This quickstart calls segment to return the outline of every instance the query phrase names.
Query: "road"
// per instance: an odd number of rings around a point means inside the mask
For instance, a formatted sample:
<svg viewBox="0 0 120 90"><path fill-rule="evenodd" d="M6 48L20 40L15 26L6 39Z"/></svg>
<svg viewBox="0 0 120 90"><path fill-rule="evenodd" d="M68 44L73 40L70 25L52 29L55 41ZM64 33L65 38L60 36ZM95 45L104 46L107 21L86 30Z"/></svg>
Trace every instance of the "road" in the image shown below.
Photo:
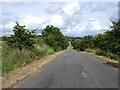
<svg viewBox="0 0 120 90"><path fill-rule="evenodd" d="M118 69L115 68L110 65L105 64L104 62L99 60L92 56L79 52L75 51L71 48L68 48L66 51L58 56L52 61L48 64L46 65L38 72L22 81L13 87L14 88L118 88Z"/></svg>

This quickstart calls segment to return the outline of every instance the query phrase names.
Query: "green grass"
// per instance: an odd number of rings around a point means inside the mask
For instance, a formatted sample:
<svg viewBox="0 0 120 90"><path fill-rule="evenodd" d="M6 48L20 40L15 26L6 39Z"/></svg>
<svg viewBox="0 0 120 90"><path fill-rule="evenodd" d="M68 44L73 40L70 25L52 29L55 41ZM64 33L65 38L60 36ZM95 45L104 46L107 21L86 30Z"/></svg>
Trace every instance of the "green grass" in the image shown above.
<svg viewBox="0 0 120 90"><path fill-rule="evenodd" d="M108 55L106 54L108 53L101 50L97 50L95 53L98 55L104 56Z"/></svg>
<svg viewBox="0 0 120 90"><path fill-rule="evenodd" d="M101 50L97 50L95 53L98 55L109 57L110 59L119 60L120 60L120 56L112 53L103 51Z"/></svg>
<svg viewBox="0 0 120 90"><path fill-rule="evenodd" d="M15 50L15 48L11 48L4 42L2 45L2 74L3 76L7 74L11 71L15 69L15 68L22 67L27 64L28 64L33 61L36 60L40 60L38 59L45 57L43 56L49 55L54 53L53 49L46 45L42 39L35 39L36 43L34 46L36 47L32 50L28 50L24 49L21 51L20 50L16 48Z"/></svg>
<svg viewBox="0 0 120 90"><path fill-rule="evenodd" d="M106 52L102 50L96 49L98 50L90 49L85 49L86 52L94 53L98 55L107 57L111 59L118 60L120 60L120 56L109 52Z"/></svg>
<svg viewBox="0 0 120 90"><path fill-rule="evenodd" d="M95 52L91 49L85 49L86 52L94 53Z"/></svg>

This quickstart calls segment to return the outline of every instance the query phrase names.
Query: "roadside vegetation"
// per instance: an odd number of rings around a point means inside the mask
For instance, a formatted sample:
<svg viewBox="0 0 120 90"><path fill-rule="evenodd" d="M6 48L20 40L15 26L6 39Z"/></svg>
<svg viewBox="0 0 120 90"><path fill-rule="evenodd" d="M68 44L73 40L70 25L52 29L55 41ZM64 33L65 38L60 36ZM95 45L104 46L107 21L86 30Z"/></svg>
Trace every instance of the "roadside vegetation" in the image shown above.
<svg viewBox="0 0 120 90"><path fill-rule="evenodd" d="M9 36L3 36L2 39L2 71L2 75L4 76L16 68L19 68L24 66L30 63L35 60L39 60L39 59L44 57L44 56L52 54L58 51L60 51L66 49L68 45L68 41L67 40L57 27L51 26L47 26L42 32L42 36L37 36L35 33L36 30L33 30L31 31L25 28L25 26L22 26L18 24L20 23L16 23L17 25L13 27L13 30L14 34ZM49 30L49 34L48 32ZM56 36L55 34L56 32ZM62 44L63 43L65 44Z"/></svg>
<svg viewBox="0 0 120 90"><path fill-rule="evenodd" d="M120 19L119 19L115 21L112 21L112 26L109 27L112 29L105 32L102 34L98 34L95 36L90 36L90 35L82 37L83 38L79 38L73 39L69 38L71 41L74 49L81 51L84 51L96 53L98 55L105 56L115 60L120 60Z"/></svg>
<svg viewBox="0 0 120 90"><path fill-rule="evenodd" d="M55 52L56 51L60 51L66 49L68 46L68 41L64 35L63 36L62 32L60 32L59 28L55 27L51 25L52 26L47 26L42 32L42 36L46 44L53 48Z"/></svg>

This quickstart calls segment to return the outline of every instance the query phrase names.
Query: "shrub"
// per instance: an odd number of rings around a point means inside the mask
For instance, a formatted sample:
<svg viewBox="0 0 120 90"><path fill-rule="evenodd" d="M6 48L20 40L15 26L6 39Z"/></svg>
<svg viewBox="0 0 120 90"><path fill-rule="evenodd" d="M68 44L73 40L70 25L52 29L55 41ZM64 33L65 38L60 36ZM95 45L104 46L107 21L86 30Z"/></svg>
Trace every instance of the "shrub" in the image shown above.
<svg viewBox="0 0 120 90"><path fill-rule="evenodd" d="M34 44L34 46L35 48L30 50L28 49L23 48L21 52L18 48L13 48L13 49L4 42L2 45L2 75L5 75L16 68L21 67L27 64L28 64L33 61L41 58L47 55L54 53L52 48L51 48L44 43L42 39L38 40L40 39L36 39L36 42L38 43Z"/></svg>
<svg viewBox="0 0 120 90"><path fill-rule="evenodd" d="M35 30L31 31L30 31L26 29L25 30L25 26L20 26L19 23L16 22L17 25L13 27L13 29L14 35L12 35L8 38L6 39L7 41L7 43L10 47L15 48L19 48L19 50L22 50L24 48L28 49L32 49L35 47L33 45L35 44L33 39L35 36Z"/></svg>
<svg viewBox="0 0 120 90"><path fill-rule="evenodd" d="M90 49L85 49L86 52L89 52L93 53L94 51Z"/></svg>
<svg viewBox="0 0 120 90"><path fill-rule="evenodd" d="M120 60L120 57L117 55L111 53L107 53L107 55L105 55L111 59Z"/></svg>
<svg viewBox="0 0 120 90"><path fill-rule="evenodd" d="M101 50L97 50L95 53L98 55L101 55L106 56L106 52L105 52Z"/></svg>
<svg viewBox="0 0 120 90"><path fill-rule="evenodd" d="M63 36L62 32L60 32L59 28L55 27L51 25L52 26L45 26L47 27L43 30L42 31L42 36L46 44L53 48L55 50L53 51L58 51L66 49L68 46L68 41L64 35Z"/></svg>
<svg viewBox="0 0 120 90"><path fill-rule="evenodd" d="M79 48L80 51L85 51L85 48L81 48L83 47Z"/></svg>

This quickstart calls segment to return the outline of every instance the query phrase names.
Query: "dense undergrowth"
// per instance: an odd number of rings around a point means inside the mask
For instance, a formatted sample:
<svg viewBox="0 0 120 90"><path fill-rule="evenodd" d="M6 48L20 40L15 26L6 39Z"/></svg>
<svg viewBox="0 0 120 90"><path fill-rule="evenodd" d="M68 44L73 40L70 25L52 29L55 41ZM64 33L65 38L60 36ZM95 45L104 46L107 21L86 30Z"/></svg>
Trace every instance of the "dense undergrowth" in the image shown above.
<svg viewBox="0 0 120 90"><path fill-rule="evenodd" d="M46 28L42 30L42 35L36 35L36 30L32 30L32 31L25 28L25 26L21 26L17 21L16 24L13 28L13 32L15 33L9 36L3 36L2 39L4 41L1 41L2 45L2 74L3 76L7 74L11 71L15 69L16 68L22 67L30 63L35 60L38 60L44 57L45 56L52 54L56 52L61 51L67 48L68 44L68 42L67 40L62 33L63 32L60 32L59 28L52 26L46 26Z"/></svg>
<svg viewBox="0 0 120 90"><path fill-rule="evenodd" d="M23 49L21 52L18 48L12 48L7 45L5 41L2 45L2 75L4 75L13 70L16 68L24 66L35 60L38 60L43 57L47 55L53 54L54 53L53 49L44 43L43 39L37 38L35 38L35 42L36 42L34 45L35 48L31 50L27 49Z"/></svg>
<svg viewBox="0 0 120 90"><path fill-rule="evenodd" d="M110 52L106 52L102 50L96 49L98 50L90 49L85 49L86 52L94 53L98 55L108 57L108 58L120 61L120 56L112 53Z"/></svg>

